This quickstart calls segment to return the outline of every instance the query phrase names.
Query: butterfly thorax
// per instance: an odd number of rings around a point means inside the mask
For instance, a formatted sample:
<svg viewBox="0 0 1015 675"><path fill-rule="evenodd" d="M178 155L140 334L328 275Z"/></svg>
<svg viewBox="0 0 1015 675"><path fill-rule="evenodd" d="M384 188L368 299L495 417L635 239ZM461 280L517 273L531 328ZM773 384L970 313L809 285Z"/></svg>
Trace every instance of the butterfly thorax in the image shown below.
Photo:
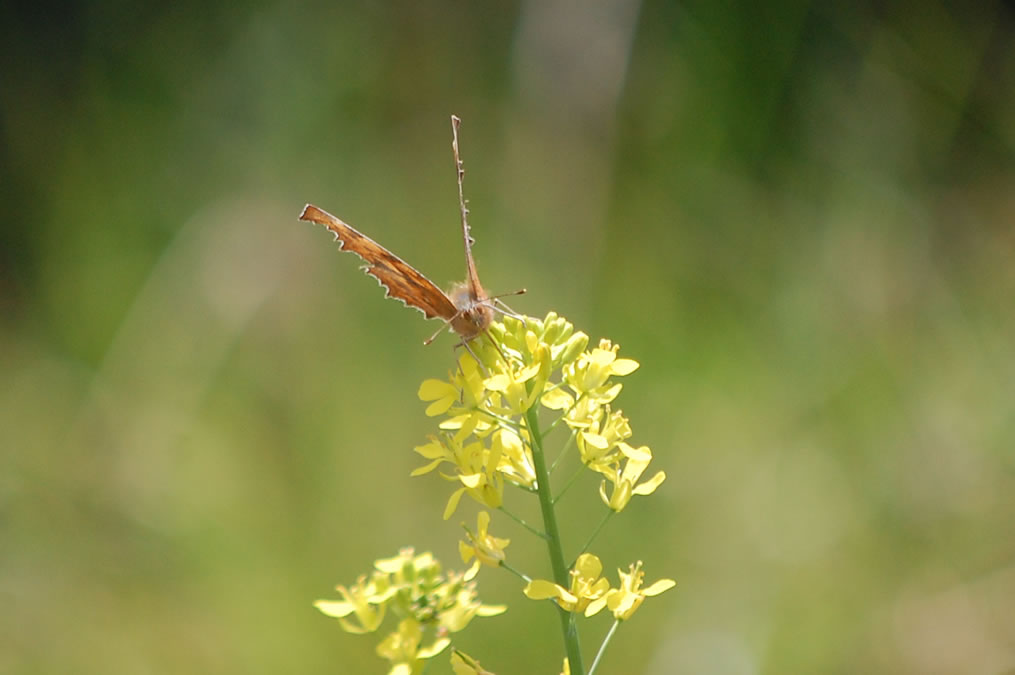
<svg viewBox="0 0 1015 675"><path fill-rule="evenodd" d="M486 294L481 287L474 291L469 283L457 283L450 289L448 296L458 310L455 316L450 321L452 329L466 341L475 337L484 331L492 321L494 316L494 311Z"/></svg>

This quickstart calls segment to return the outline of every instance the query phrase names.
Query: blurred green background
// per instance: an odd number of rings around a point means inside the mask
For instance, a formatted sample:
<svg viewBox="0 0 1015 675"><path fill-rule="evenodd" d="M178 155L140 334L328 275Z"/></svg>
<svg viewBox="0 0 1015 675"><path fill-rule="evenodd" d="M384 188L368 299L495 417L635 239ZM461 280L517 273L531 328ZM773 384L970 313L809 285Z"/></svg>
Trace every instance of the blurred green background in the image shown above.
<svg viewBox="0 0 1015 675"><path fill-rule="evenodd" d="M478 269L492 291L530 290L512 305L535 316L555 309L595 338L610 337L641 364L618 401L668 479L653 498L640 498L602 534L596 548L609 570L643 558L649 580L672 576L679 587L645 605L613 642L602 673L1015 673L1015 11L1010 3L716 3L696 1L286 3L4 3L0 9L0 566L0 671L7 673L384 673L371 638L347 635L310 605L410 543L457 566L458 521L473 519L471 502L448 523L439 519L450 487L434 477L407 476L422 461L410 450L434 430L415 395L419 382L452 368L452 338L420 346L436 327L391 301L321 229L295 220L305 202L315 202L390 247L441 284L463 277L448 115L459 114ZM551 610L523 600L513 579L487 570L480 577L484 599L511 604L508 615L474 622L459 644L497 673L556 673L561 645ZM601 510L589 479L564 502L566 541L577 547ZM510 522L498 521L517 565L543 576L542 550ZM588 651L609 625L602 616L582 628Z"/></svg>

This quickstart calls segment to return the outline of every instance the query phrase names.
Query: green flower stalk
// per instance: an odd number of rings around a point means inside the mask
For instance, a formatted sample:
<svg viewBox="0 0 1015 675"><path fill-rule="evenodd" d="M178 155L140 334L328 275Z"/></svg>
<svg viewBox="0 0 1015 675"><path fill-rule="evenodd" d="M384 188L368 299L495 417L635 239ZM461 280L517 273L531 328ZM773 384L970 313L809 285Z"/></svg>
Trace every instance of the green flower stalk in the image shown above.
<svg viewBox="0 0 1015 675"><path fill-rule="evenodd" d="M630 422L614 404L624 386L615 380L633 373L640 364L619 356L619 346L605 339L589 349L589 337L552 312L543 319L508 316L490 325L488 333L470 342L446 380L427 379L417 392L429 416L441 418L436 432L415 450L426 462L412 472L415 477L435 472L453 486L444 509L443 519L452 517L464 496L516 520L546 545L553 579L535 579L509 566L506 551L510 540L494 535L489 511L480 510L474 531L466 528L466 539L458 543L462 560L472 566L463 574L442 574L433 558L405 553L396 558L378 562L371 578L361 577L353 587L338 587L342 600L317 602L320 611L338 618L345 631L372 632L382 623L386 609L400 617L399 627L382 642L377 652L393 664L390 673L412 673L451 644L450 634L463 629L473 617L499 614L505 608L480 604L475 595L475 578L482 565L504 569L522 578L527 598L556 603L564 646L563 673L593 674L619 625L629 619L645 600L672 588L676 582L665 578L643 588L642 562L632 563L615 588L603 574L601 558L587 551L608 519L623 511L634 496L650 496L666 478L662 470L650 476L651 449L629 443L633 433ZM575 482L573 475L557 493L552 492L550 474L568 452L576 453L580 471L592 471L600 477L599 492L605 515L582 549L572 553L573 565L567 564L556 515L556 503ZM590 670L585 670L576 619L593 616L606 607L614 614L614 623L600 645ZM517 497L538 499L542 525L528 523L513 515L508 504ZM456 674L490 674L473 658L453 648L452 664ZM559 429L568 432L559 455L548 459L544 439Z"/></svg>

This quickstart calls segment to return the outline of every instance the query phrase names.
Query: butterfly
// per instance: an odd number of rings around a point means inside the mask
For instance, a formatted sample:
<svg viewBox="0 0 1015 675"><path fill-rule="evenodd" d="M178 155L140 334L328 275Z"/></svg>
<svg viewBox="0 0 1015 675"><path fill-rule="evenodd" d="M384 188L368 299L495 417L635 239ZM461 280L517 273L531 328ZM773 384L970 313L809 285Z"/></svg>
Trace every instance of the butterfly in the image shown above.
<svg viewBox="0 0 1015 675"><path fill-rule="evenodd" d="M340 249L354 253L367 263L363 268L367 274L374 277L386 290L386 297L392 297L422 312L427 319L440 318L466 343L487 330L494 317L493 300L481 285L472 253L472 239L467 219L468 212L462 186L464 171L458 148L458 129L461 119L452 115L453 149L456 163L467 274L466 281L455 284L447 294L421 273L389 250L338 218L311 204L306 204L299 220L317 223L331 231L340 243ZM428 344L442 331L438 332L424 343Z"/></svg>

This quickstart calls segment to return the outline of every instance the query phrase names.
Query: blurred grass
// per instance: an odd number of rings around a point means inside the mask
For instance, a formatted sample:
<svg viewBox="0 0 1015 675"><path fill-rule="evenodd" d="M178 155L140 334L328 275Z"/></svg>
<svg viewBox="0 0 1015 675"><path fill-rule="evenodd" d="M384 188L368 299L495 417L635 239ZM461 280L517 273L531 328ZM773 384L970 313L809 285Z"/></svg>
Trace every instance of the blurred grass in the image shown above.
<svg viewBox="0 0 1015 675"><path fill-rule="evenodd" d="M594 337L608 335L644 366L628 382L620 403L670 479L605 532L599 548L609 568L644 558L648 577L673 576L679 588L647 605L614 642L604 667L611 672L777 673L808 672L1005 673L1015 668L1015 348L1015 15L1007 3L853 5L783 2L756 7L616 1L586 5L410 3L129 6L121 3L7 4L0 11L0 373L1 671L15 673L382 672L369 640L344 634L309 604L405 544L430 549L453 565L458 521L440 522L446 486L406 475L418 462L410 451L431 429L414 394L420 381L450 368L451 341L420 349L433 327L389 301L322 232L295 221L303 202L314 201L372 235L441 283L462 275L447 116L460 114L477 259L491 290L531 289L515 308L537 316L556 309ZM551 612L522 603L511 580L484 575L484 597L513 605L509 615L473 625L463 646L496 672L551 672L558 643ZM596 503L591 482L565 512L576 545ZM521 534L506 527L525 563Z"/></svg>

